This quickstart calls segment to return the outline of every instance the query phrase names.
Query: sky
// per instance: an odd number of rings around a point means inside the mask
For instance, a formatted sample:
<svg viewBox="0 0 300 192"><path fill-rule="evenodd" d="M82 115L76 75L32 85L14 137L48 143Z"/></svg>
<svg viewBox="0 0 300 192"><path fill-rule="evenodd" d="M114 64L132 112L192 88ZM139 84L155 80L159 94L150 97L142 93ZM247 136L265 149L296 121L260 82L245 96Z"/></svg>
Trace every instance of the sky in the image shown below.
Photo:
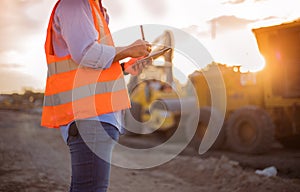
<svg viewBox="0 0 300 192"><path fill-rule="evenodd" d="M129 27L144 24L155 24L166 25L183 30L198 39L210 53L215 61L230 65L242 65L245 70L255 71L263 68L264 64L263 60L259 53L254 36L250 29L294 20L300 17L300 0L294 0L180 0L103 0L104 7L107 7L110 17L110 28L113 33ZM0 93L20 91L24 88L31 88L35 90L44 90L47 70L43 47L48 19L53 6L57 0L1 0L0 17ZM181 64L175 62L181 60L175 55L174 61L177 66ZM190 67L185 73L190 73L196 68ZM147 38L147 30L145 34Z"/></svg>

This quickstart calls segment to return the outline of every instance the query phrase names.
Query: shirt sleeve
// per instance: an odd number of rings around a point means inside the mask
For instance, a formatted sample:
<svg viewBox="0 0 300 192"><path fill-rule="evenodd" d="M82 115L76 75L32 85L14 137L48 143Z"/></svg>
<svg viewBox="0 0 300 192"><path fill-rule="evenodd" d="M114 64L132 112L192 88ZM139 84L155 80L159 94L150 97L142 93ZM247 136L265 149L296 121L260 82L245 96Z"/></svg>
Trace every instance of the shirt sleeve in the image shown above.
<svg viewBox="0 0 300 192"><path fill-rule="evenodd" d="M81 65L89 67L96 69L105 69L110 67L112 63L116 53L115 47L109 46L95 42L92 46L89 47L85 54L84 54L80 63Z"/></svg>
<svg viewBox="0 0 300 192"><path fill-rule="evenodd" d="M98 33L94 26L94 23L89 2L85 0L62 0L59 5L56 12L56 21L60 28L61 34L68 48L69 53L74 61L84 66L93 68L97 69L110 67L115 56L116 52L114 47L98 43Z"/></svg>

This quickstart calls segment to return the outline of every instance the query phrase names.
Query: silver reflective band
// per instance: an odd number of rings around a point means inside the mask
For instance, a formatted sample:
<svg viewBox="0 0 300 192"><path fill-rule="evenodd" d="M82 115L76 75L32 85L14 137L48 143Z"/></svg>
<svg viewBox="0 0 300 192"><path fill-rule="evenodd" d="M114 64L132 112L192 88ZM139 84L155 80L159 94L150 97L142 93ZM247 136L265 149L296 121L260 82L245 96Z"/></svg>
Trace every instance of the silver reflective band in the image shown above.
<svg viewBox="0 0 300 192"><path fill-rule="evenodd" d="M100 82L93 84L91 84L76 88L69 91L63 92L56 94L48 96L45 96L44 101L44 106L55 106L63 104L66 104L80 99L99 94L107 93L112 92L117 92L126 89L126 87L125 82L123 78L119 78L119 79L111 81L105 82Z"/></svg>
<svg viewBox="0 0 300 192"><path fill-rule="evenodd" d="M70 59L66 59L68 60L65 60L48 64L48 77L52 76L53 75L70 71L77 69L80 66L72 60Z"/></svg>

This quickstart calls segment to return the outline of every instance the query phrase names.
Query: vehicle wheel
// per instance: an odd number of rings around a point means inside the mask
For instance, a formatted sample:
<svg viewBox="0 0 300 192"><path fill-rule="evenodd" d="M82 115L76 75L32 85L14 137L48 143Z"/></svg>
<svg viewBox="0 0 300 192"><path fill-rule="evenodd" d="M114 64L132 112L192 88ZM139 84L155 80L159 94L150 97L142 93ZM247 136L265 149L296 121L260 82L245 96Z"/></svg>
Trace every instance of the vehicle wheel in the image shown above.
<svg viewBox="0 0 300 192"><path fill-rule="evenodd" d="M209 107L202 107L200 111L200 117L197 116L192 114L192 115L188 117L185 130L186 131L185 133L188 137L189 139L192 136L192 139L189 145L198 151L200 145L202 141L205 134L206 134L209 121L211 117L211 108ZM218 136L211 148L216 149L220 149L223 145L226 137L223 126ZM192 128L195 126L195 122L198 123L197 129L193 136L191 134L193 134ZM210 136L209 132L207 133L208 137ZM219 117L214 117L217 118L221 118L217 115Z"/></svg>
<svg viewBox="0 0 300 192"><path fill-rule="evenodd" d="M296 149L300 149L300 134L298 134L296 135L289 136L287 137L279 138L278 140L285 148Z"/></svg>
<svg viewBox="0 0 300 192"><path fill-rule="evenodd" d="M243 153L247 153L258 154L266 152L270 147L274 140L274 133L275 127L269 114L264 110L254 106L244 107L236 110L229 118L227 122L227 126L226 131L228 146L234 151Z"/></svg>
<svg viewBox="0 0 300 192"><path fill-rule="evenodd" d="M175 121L176 119L176 122L173 126L168 129L162 132L164 132L164 136L167 140L168 139L173 136L173 135L176 131L178 127L178 124L180 119L180 115L176 115L174 118ZM179 137L178 140L180 139Z"/></svg>

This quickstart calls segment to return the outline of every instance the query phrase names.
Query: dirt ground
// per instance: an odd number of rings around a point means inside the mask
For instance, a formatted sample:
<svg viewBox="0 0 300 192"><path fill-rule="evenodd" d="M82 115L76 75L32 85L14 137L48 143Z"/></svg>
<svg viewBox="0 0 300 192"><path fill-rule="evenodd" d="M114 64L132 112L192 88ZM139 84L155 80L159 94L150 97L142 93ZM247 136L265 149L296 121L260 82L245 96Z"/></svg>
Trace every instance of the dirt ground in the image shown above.
<svg viewBox="0 0 300 192"><path fill-rule="evenodd" d="M190 192L248 192L256 191L263 192L267 191L278 192L295 192L300 191L300 150L288 150L276 147L268 153L263 155L255 156L234 153L227 150L217 151L210 151L201 156L194 152L189 147L180 155L169 162L158 167L142 170L133 170L121 168L113 166L111 174L110 192L153 192L166 192L170 191L175 192L183 191ZM46 129L39 126L40 118L40 114L27 112L5 111L0 111L0 191L7 192L26 191L24 192L67 191L70 179L70 167L68 149L61 139L60 132L57 130ZM278 171L278 175L274 177L268 177L255 174L255 169L262 169L270 166L275 166ZM136 138L122 137L122 141L142 143L147 141Z"/></svg>

